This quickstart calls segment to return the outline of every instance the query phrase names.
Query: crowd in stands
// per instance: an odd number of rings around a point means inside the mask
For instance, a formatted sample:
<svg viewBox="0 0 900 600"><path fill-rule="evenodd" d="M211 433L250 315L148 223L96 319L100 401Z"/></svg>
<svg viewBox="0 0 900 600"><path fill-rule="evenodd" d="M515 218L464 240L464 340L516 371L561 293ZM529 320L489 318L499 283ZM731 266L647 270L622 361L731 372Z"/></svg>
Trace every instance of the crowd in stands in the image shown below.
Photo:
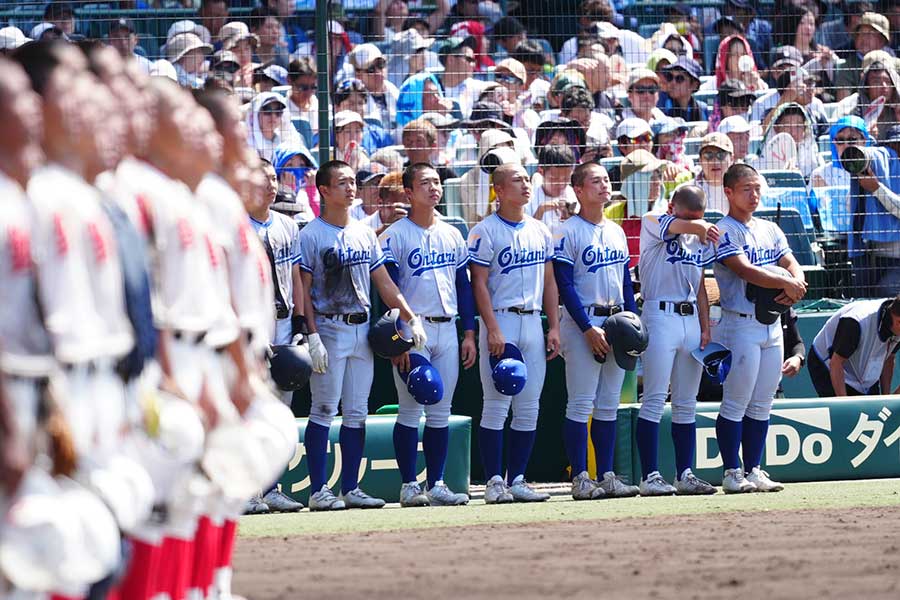
<svg viewBox="0 0 900 600"><path fill-rule="evenodd" d="M264 0L259 4L221 0L188 0L175 5L196 10L196 17L172 23L156 54L131 18L116 19L105 32L106 40L124 56L135 56L147 73L176 79L184 87L226 89L241 101L249 145L277 167L283 203L302 225L319 214L319 201L312 180L323 141L358 172L361 190L412 162L427 161L437 166L446 190L440 212L469 228L493 210L489 161L521 161L531 174L535 194L528 212L554 227L580 210L566 178L579 162L597 161L607 167L617 194L607 213L618 220L637 219L649 209L664 207L675 187L692 179L707 192L711 211L729 212L721 177L733 162L744 161L763 171L799 172L802 185L770 180L763 206L796 204L811 234L836 234L853 255L854 247L882 267L900 270L900 165L890 149L883 173L868 180L851 177L841 166L840 153L849 145L889 147L900 142L900 4L891 0L775 0L774 4L737 0L659 7L650 23L629 0L584 0L578 5L577 26L570 37L543 35L534 3L456 0L379 0L338 2L327 23L328 77L320 78L314 22L303 1ZM50 2L41 21L23 31L10 26L0 30L0 51L7 52L29 39L78 38L85 26L70 3ZM389 192L360 196L360 214L387 225L405 212L383 203ZM165 8L170 5L119 2L117 8ZM329 105L323 108L319 86L327 79ZM327 108L328 129L322 129L321 109Z"/></svg>

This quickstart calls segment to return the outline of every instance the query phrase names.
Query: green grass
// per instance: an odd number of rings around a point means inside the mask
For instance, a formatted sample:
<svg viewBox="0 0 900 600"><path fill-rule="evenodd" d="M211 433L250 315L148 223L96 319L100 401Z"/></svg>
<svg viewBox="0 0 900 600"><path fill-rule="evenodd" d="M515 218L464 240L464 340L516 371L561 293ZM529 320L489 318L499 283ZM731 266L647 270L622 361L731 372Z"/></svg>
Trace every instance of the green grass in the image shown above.
<svg viewBox="0 0 900 600"><path fill-rule="evenodd" d="M465 507L402 509L393 505L381 510L357 510L332 513L315 513L279 514L241 518L239 531L242 537L291 536L446 527L484 524L529 523L684 515L738 511L767 511L861 507L900 506L900 479L789 484L783 492L775 494L716 495L704 497L639 498L575 502L568 496L554 496L548 503L487 506L480 501Z"/></svg>

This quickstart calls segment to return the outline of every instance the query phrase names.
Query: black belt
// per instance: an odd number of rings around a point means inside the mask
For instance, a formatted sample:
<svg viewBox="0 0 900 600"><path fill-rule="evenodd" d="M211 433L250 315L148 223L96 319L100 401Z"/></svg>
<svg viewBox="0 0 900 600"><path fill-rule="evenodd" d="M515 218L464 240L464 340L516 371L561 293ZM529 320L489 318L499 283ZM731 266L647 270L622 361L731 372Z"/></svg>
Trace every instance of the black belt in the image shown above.
<svg viewBox="0 0 900 600"><path fill-rule="evenodd" d="M199 344L203 341L206 335L206 331L198 332L192 332L180 330L173 330L172 335L175 340L184 341L188 343Z"/></svg>
<svg viewBox="0 0 900 600"><path fill-rule="evenodd" d="M368 314L364 312L359 313L339 314L323 314L322 317L329 319L342 321L347 324L357 325L366 323L368 320Z"/></svg>
<svg viewBox="0 0 900 600"><path fill-rule="evenodd" d="M502 311L509 312L514 314L523 315L530 315L540 312L536 309L527 310L523 308L517 307L509 307L504 309L499 309Z"/></svg>
<svg viewBox="0 0 900 600"><path fill-rule="evenodd" d="M695 311L693 303L685 301L681 302L663 301L659 301L659 309L665 311L670 305L674 313L683 316L688 316L693 315Z"/></svg>
<svg viewBox="0 0 900 600"><path fill-rule="evenodd" d="M597 317L608 317L623 311L625 309L620 305L614 305L612 306L591 306L590 311L591 315Z"/></svg>
<svg viewBox="0 0 900 600"><path fill-rule="evenodd" d="M452 321L453 317L444 316L436 317L429 317L425 316L427 317L422 317L423 320L432 323L447 323Z"/></svg>

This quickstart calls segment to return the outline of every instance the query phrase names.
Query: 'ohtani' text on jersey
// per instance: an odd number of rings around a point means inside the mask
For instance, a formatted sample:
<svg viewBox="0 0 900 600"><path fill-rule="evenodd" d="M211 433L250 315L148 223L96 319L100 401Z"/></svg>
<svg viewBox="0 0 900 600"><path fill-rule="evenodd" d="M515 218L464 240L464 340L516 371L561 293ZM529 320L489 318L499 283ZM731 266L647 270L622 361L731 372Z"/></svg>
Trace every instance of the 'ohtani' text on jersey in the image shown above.
<svg viewBox="0 0 900 600"><path fill-rule="evenodd" d="M333 247L326 250L323 256L323 263L326 270L349 267L355 265L363 264L367 265L371 262L372 255L370 249L365 249L359 250L351 248L335 248Z"/></svg>
<svg viewBox="0 0 900 600"><path fill-rule="evenodd" d="M420 276L427 271L449 267L455 270L457 265L456 252L451 251L441 252L433 250L424 252L421 248L412 249L407 257L407 265L412 271L411 276L415 277Z"/></svg>
<svg viewBox="0 0 900 600"><path fill-rule="evenodd" d="M712 262L712 258L704 259L704 252L702 247L690 252L684 248L677 238L666 242L666 262L673 264L682 263L703 267Z"/></svg>
<svg viewBox="0 0 900 600"><path fill-rule="evenodd" d="M595 272L600 269L607 266L626 263L629 258L626 252L622 249L607 246L602 248L591 245L587 245L583 250L581 254L581 261L588 268L588 272Z"/></svg>
<svg viewBox="0 0 900 600"><path fill-rule="evenodd" d="M530 266L542 264L547 261L547 255L546 248L536 249L514 249L510 246L506 246L500 250L497 256L498 265L501 267L501 274L506 274L514 270Z"/></svg>

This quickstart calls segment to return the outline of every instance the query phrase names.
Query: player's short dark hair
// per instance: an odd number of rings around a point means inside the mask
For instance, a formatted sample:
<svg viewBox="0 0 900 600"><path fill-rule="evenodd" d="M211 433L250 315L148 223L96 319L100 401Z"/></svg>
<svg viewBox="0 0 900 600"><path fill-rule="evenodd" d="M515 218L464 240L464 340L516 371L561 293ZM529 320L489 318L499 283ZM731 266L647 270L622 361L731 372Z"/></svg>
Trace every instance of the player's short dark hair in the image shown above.
<svg viewBox="0 0 900 600"><path fill-rule="evenodd" d="M607 170L603 166L594 162L585 162L587 163L582 163L575 167L570 179L571 185L574 187L582 187L587 177L587 173L590 169L595 167L605 171Z"/></svg>
<svg viewBox="0 0 900 600"><path fill-rule="evenodd" d="M900 317L900 294L899 292L892 301L889 307L889 311L892 315L896 317Z"/></svg>
<svg viewBox="0 0 900 600"><path fill-rule="evenodd" d="M530 39L526 39L517 44L511 56L513 58L522 63L545 65L546 61L546 57L543 48L539 42Z"/></svg>
<svg viewBox="0 0 900 600"><path fill-rule="evenodd" d="M743 179L760 176L759 175L758 171L753 167L745 163L734 163L725 173L723 179L723 187L733 189Z"/></svg>
<svg viewBox="0 0 900 600"><path fill-rule="evenodd" d="M260 157L259 161L259 165L258 168L261 169L266 169L270 167L275 170L274 164L266 158Z"/></svg>
<svg viewBox="0 0 900 600"><path fill-rule="evenodd" d="M573 151L568 146L556 145L550 145L539 148L538 161L540 167L558 167L573 166L576 162Z"/></svg>
<svg viewBox="0 0 900 600"><path fill-rule="evenodd" d="M707 199L704 190L698 186L691 184L679 186L675 191L671 199L673 203L686 209L693 212L701 212L705 211Z"/></svg>
<svg viewBox="0 0 900 600"><path fill-rule="evenodd" d="M425 162L419 162L408 166L404 170L402 176L402 184L404 189L412 189L417 175L422 171L429 169L435 170L435 168L432 164Z"/></svg>
<svg viewBox="0 0 900 600"><path fill-rule="evenodd" d="M576 108L585 108L589 110L593 110L595 106L594 98L587 89L579 86L571 86L564 91L560 106L563 116L569 111Z"/></svg>
<svg viewBox="0 0 900 600"><path fill-rule="evenodd" d="M322 164L316 173L315 182L317 190L320 186L330 187L334 171L335 172L345 167L351 168L349 164L343 161L337 160L331 160Z"/></svg>
<svg viewBox="0 0 900 600"><path fill-rule="evenodd" d="M37 41L26 43L11 54L11 58L20 64L29 78L33 90L40 95L44 94L47 84L55 69L64 62L64 54L67 50L68 43L59 40Z"/></svg>

